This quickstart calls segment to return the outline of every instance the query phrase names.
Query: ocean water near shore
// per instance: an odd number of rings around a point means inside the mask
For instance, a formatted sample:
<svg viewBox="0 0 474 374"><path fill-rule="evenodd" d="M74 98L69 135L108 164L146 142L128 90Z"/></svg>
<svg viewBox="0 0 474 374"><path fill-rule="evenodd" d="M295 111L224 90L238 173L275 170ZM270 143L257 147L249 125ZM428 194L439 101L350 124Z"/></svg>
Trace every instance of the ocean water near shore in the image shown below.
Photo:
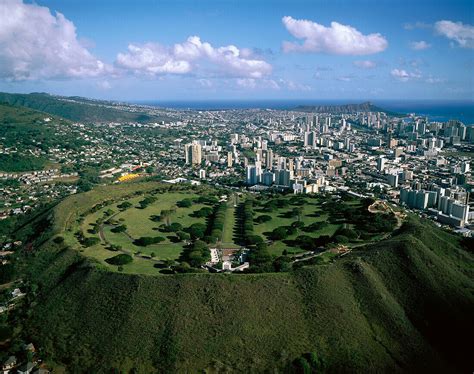
<svg viewBox="0 0 474 374"><path fill-rule="evenodd" d="M474 101L424 100L369 100L375 105L383 109L403 114L414 113L418 115L426 116L432 121L446 121L452 119L457 119L467 124L474 124ZM290 100L225 100L179 101L141 101L135 103L139 104L180 109L211 110L236 109L253 109L257 108L268 109L290 110L300 105L339 105L361 103L368 100L299 100L294 99Z"/></svg>

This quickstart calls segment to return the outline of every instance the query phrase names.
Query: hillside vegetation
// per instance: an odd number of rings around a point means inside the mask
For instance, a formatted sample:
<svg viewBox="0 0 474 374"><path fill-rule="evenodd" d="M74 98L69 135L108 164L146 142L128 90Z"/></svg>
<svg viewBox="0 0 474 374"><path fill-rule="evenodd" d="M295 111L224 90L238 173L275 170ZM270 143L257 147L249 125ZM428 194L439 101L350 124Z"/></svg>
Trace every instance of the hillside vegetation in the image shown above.
<svg viewBox="0 0 474 374"><path fill-rule="evenodd" d="M0 155L0 171L11 172L37 170L41 170L48 163L47 153L50 148L58 146L60 144L64 147L69 148L73 148L86 143L64 132L59 133L58 128L65 128L69 125L68 121L58 118L51 118L48 114L34 110L22 107L17 107L7 104L0 104L0 137L3 148L5 148ZM49 116L49 122L44 121Z"/></svg>
<svg viewBox="0 0 474 374"><path fill-rule="evenodd" d="M293 361L312 351L319 359L318 370L333 372L472 372L469 340L474 334L472 316L474 311L472 255L461 248L457 237L434 227L431 223L411 218L398 232L382 242L355 249L351 253L328 264L303 267L293 272L237 275L203 274L180 274L168 276L133 275L113 272L85 257L65 243L55 243L43 236L41 247L28 255L25 276L39 286L40 296L31 313L26 330L43 355L74 372L110 372L113 368L128 372L197 372L207 368L211 372L260 372L273 369L283 372L296 370ZM54 233L58 233L71 216L60 204L53 215L51 210L37 222L48 222ZM121 187L123 194L129 193L130 186ZM37 223L33 235L43 228Z"/></svg>
<svg viewBox="0 0 474 374"><path fill-rule="evenodd" d="M133 112L124 110L116 106L112 102L95 101L77 97L66 97L54 96L44 93L18 94L0 93L0 103L7 103L14 106L26 107L62 117L73 121L86 122L155 122L166 118L150 115L142 111Z"/></svg>

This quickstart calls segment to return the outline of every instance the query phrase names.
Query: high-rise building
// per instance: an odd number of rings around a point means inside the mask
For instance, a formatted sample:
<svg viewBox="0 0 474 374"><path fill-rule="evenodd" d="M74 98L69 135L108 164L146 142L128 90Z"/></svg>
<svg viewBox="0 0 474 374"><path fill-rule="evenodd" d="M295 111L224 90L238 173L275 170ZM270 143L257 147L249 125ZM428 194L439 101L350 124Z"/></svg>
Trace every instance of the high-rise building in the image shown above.
<svg viewBox="0 0 474 374"><path fill-rule="evenodd" d="M200 169L202 170L199 170L199 178L201 179L205 179L206 177L206 171L204 169Z"/></svg>
<svg viewBox="0 0 474 374"><path fill-rule="evenodd" d="M278 160L278 168L281 169L286 169L286 158L284 157L279 157Z"/></svg>
<svg viewBox="0 0 474 374"><path fill-rule="evenodd" d="M227 165L229 168L233 166L233 154L232 152L228 152L227 155Z"/></svg>
<svg viewBox="0 0 474 374"><path fill-rule="evenodd" d="M310 131L304 133L304 146L314 148L316 143L316 132L312 131Z"/></svg>
<svg viewBox="0 0 474 374"><path fill-rule="evenodd" d="M387 177L387 182L388 182L390 186L395 187L395 188L398 187L398 174L388 174Z"/></svg>
<svg viewBox="0 0 474 374"><path fill-rule="evenodd" d="M186 163L188 164L197 165L201 164L202 157L201 153L201 149L202 149L201 145L193 142L185 145L185 155Z"/></svg>
<svg viewBox="0 0 474 374"><path fill-rule="evenodd" d="M396 148L398 144L398 140L393 138L391 138L388 143L390 149L391 148Z"/></svg>
<svg viewBox="0 0 474 374"><path fill-rule="evenodd" d="M469 213L469 205L463 204L456 202L452 204L451 211L451 215L464 221L465 223L468 219Z"/></svg>
<svg viewBox="0 0 474 374"><path fill-rule="evenodd" d="M382 157L379 157L377 160L377 170L381 172L384 170L385 166L386 159Z"/></svg>
<svg viewBox="0 0 474 374"><path fill-rule="evenodd" d="M261 182L262 171L261 167L261 163L262 162L259 161L255 162L255 165L251 165L246 167L246 183L249 185L255 185Z"/></svg>
<svg viewBox="0 0 474 374"><path fill-rule="evenodd" d="M273 151L270 149L268 149L266 153L266 157L265 164L266 169L271 170L273 165Z"/></svg>
<svg viewBox="0 0 474 374"><path fill-rule="evenodd" d="M273 184L275 179L275 174L269 171L265 171L262 176L262 183L265 185L269 186Z"/></svg>
<svg viewBox="0 0 474 374"><path fill-rule="evenodd" d="M289 187L290 185L290 180L291 175L289 170L283 169L277 169L275 173L275 184L282 186L286 186Z"/></svg>

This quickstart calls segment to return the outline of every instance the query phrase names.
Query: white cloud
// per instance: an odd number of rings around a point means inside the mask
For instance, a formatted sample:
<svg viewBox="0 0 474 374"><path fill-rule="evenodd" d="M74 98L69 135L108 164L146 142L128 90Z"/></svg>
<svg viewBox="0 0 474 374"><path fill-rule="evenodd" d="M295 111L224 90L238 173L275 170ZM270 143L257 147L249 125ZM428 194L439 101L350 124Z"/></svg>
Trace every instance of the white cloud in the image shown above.
<svg viewBox="0 0 474 374"><path fill-rule="evenodd" d="M447 20L443 20L435 23L435 29L438 34L442 35L451 40L457 43L460 47L467 48L474 48L474 26L461 23L463 22L454 22Z"/></svg>
<svg viewBox="0 0 474 374"><path fill-rule="evenodd" d="M147 43L141 46L130 44L128 47L128 53L118 53L116 61L116 65L121 68L136 72L144 73L152 75L164 74L168 73L173 74L183 74L191 72L191 66L189 62L185 60L176 59L167 49L158 44L152 43Z"/></svg>
<svg viewBox="0 0 474 374"><path fill-rule="evenodd" d="M256 88L257 84L256 80L252 78L245 78L241 79L237 79L237 85L243 88L249 88L251 89Z"/></svg>
<svg viewBox="0 0 474 374"><path fill-rule="evenodd" d="M426 83L435 84L440 83L444 83L445 81L445 79L435 77L431 76L429 76L425 81Z"/></svg>
<svg viewBox="0 0 474 374"><path fill-rule="evenodd" d="M237 86L247 89L269 89L278 90L285 89L291 91L309 91L313 89L310 86L290 80L280 78L275 80L273 79L262 79L246 78L236 79Z"/></svg>
<svg viewBox="0 0 474 374"><path fill-rule="evenodd" d="M211 80L207 79L198 79L197 81L200 86L202 87L209 88L213 87L213 82Z"/></svg>
<svg viewBox="0 0 474 374"><path fill-rule="evenodd" d="M95 57L78 41L74 24L60 13L52 14L48 8L32 4L25 4L20 0L1 0L0 5L0 78L19 80L50 78L72 78L95 77L110 71L110 67Z"/></svg>
<svg viewBox="0 0 474 374"><path fill-rule="evenodd" d="M404 82L406 82L412 79L418 79L422 77L421 73L418 71L413 72L409 72L403 69L392 69L391 72L392 77L393 77L398 80Z"/></svg>
<svg viewBox="0 0 474 374"><path fill-rule="evenodd" d="M313 89L308 85L300 83L290 80L283 79L279 79L278 81L278 85L287 89L291 91L310 91Z"/></svg>
<svg viewBox="0 0 474 374"><path fill-rule="evenodd" d="M185 74L206 69L228 76L258 79L270 74L272 69L271 65L262 60L251 58L251 51L247 49L241 50L233 45L215 48L210 43L204 42L197 36L190 36L185 42L176 44L172 47L166 47L156 43L147 43L143 45L129 44L127 53L119 53L115 62L117 67L132 71L136 73L143 73L151 75L170 74Z"/></svg>
<svg viewBox="0 0 474 374"><path fill-rule="evenodd" d="M359 68L367 69L371 69L376 67L377 65L374 61L368 60L359 60L353 62L353 65Z"/></svg>
<svg viewBox="0 0 474 374"><path fill-rule="evenodd" d="M411 42L410 45L411 49L416 50L423 50L427 49L431 47L431 44L428 43L424 41L413 41L415 42Z"/></svg>
<svg viewBox="0 0 474 374"><path fill-rule="evenodd" d="M331 22L331 27L326 27L315 22L307 20L298 20L288 16L281 18L284 25L291 35L298 39L304 39L302 44L291 42L283 42L283 50L286 52L296 51L297 52L322 52L341 55L365 55L377 53L386 49L388 45L387 40L379 33L365 35L353 27L335 22Z"/></svg>
<svg viewBox="0 0 474 374"><path fill-rule="evenodd" d="M427 29L433 26L431 24L419 21L418 21L414 23L406 23L403 25L404 29L408 30L421 29Z"/></svg>
<svg viewBox="0 0 474 374"><path fill-rule="evenodd" d="M340 76L336 78L337 80L345 82L349 82L353 80L355 78L352 76Z"/></svg>

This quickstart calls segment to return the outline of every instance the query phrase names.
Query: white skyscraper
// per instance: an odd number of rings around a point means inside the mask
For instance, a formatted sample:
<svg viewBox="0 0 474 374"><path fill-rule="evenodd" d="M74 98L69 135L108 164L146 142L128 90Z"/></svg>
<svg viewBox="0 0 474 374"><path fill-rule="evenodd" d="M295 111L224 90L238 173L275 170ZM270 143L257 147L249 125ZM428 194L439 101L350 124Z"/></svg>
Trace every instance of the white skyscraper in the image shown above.
<svg viewBox="0 0 474 374"><path fill-rule="evenodd" d="M185 145L185 155L186 163L188 164L197 165L201 164L202 155L201 154L201 150L202 148L200 144L196 143L190 143Z"/></svg>
<svg viewBox="0 0 474 374"><path fill-rule="evenodd" d="M383 157L381 157L377 159L377 170L381 172L384 170L385 166L386 159Z"/></svg>

